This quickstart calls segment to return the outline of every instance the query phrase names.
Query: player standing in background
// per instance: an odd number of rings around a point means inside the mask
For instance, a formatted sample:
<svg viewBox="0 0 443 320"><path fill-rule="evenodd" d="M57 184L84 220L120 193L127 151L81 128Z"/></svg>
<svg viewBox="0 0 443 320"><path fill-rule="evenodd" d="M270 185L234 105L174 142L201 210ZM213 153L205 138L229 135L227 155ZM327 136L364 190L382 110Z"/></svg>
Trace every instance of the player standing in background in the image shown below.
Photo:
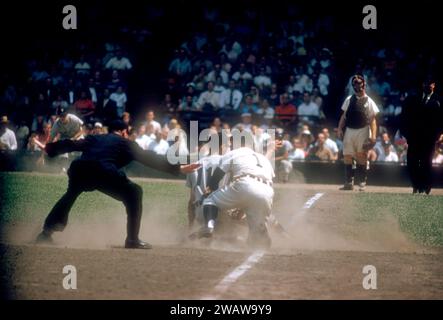
<svg viewBox="0 0 443 320"><path fill-rule="evenodd" d="M368 151L376 142L377 127L376 116L379 112L379 109L373 100L366 94L364 77L360 75L354 75L352 78L352 83L354 94L346 98L342 106L342 114L338 126L338 135L341 139L344 134L343 142L344 146L343 150L345 169L345 182L341 190L353 190L354 182L359 185L359 190L364 191L366 186L367 174L367 167ZM352 164L354 158L356 162L356 168L355 181L353 181L353 171Z"/></svg>

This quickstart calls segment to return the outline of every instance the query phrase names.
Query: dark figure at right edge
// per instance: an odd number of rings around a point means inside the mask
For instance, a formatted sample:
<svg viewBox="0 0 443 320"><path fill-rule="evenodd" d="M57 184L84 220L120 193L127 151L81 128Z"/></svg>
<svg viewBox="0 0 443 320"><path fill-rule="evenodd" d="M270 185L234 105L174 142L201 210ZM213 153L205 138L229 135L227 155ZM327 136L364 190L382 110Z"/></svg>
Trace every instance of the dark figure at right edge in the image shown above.
<svg viewBox="0 0 443 320"><path fill-rule="evenodd" d="M412 95L406 99L401 116L400 129L401 134L407 139L408 148L407 153L407 166L414 193L424 193L429 194L432 186L432 157L435 145L439 135L443 128L442 110L438 96L434 93L436 85L434 79L428 78L422 83L423 91L421 95Z"/></svg>
<svg viewBox="0 0 443 320"><path fill-rule="evenodd" d="M124 248L150 249L151 245L138 239L142 214L142 201L143 191L141 187L129 180L125 173L120 169L134 160L152 168L177 175L181 172L187 174L198 168L198 164L182 165L173 165L169 163L166 157L158 155L151 151L142 150L135 142L128 140L127 126L122 120L116 120L110 124L110 134L100 135L90 135L82 140L63 140L45 145L45 150L50 157L68 152L77 151L83 152L81 157L73 161L68 171L69 180L67 191L55 205L45 220L43 230L37 238L37 243L52 243L51 234L56 231L63 231L67 224L69 213L75 201L82 192L98 190L117 200L122 201L126 209L127 215L127 236Z"/></svg>

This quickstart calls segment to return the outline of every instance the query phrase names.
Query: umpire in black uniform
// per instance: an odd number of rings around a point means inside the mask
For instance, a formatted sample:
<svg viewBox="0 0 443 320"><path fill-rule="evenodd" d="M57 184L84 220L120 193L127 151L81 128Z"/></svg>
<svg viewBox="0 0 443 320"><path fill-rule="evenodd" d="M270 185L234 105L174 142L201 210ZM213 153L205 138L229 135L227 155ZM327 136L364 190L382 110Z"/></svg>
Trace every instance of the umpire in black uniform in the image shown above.
<svg viewBox="0 0 443 320"><path fill-rule="evenodd" d="M180 171L187 174L197 168L198 164L182 165L171 165L164 156L160 156L150 151L143 150L134 142L127 139L127 125L122 121L118 120L111 123L109 128L111 133L104 135L89 135L85 139L77 141L65 140L47 144L45 149L50 157L68 152L77 151L83 152L81 157L73 161L68 171L69 181L68 190L55 205L45 220L43 230L37 238L37 242L52 242L51 234L55 231L63 231L67 224L69 212L78 196L85 191L98 190L124 203L127 214L127 237L125 243L125 248L151 249L151 245L138 239L142 213L142 188L129 180L124 172L120 169L134 160L152 168L178 175Z"/></svg>
<svg viewBox="0 0 443 320"><path fill-rule="evenodd" d="M406 99L401 116L400 131L403 136L407 139L408 146L407 157L407 165L413 189L413 193L424 193L429 194L432 186L432 157L436 142L440 133L443 129L442 122L442 110L438 96L434 93L436 84L434 79L428 78L423 83L423 90L422 94L412 95Z"/></svg>

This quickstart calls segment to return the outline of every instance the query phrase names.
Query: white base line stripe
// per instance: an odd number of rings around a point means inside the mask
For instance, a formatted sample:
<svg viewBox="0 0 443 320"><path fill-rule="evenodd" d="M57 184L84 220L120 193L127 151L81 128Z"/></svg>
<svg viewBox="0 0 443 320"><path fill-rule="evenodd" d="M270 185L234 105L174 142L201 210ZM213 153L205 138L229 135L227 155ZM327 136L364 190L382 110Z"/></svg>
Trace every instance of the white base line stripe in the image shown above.
<svg viewBox="0 0 443 320"><path fill-rule="evenodd" d="M266 252L259 250L261 251L256 251L247 258L243 263L222 279L214 289L217 295L211 296L205 296L200 300L215 300L222 294L227 291L230 285L234 283L244 274L249 270L257 263L261 260L265 253ZM323 193L317 193L304 204L303 209L307 209L311 208L314 203L323 196Z"/></svg>

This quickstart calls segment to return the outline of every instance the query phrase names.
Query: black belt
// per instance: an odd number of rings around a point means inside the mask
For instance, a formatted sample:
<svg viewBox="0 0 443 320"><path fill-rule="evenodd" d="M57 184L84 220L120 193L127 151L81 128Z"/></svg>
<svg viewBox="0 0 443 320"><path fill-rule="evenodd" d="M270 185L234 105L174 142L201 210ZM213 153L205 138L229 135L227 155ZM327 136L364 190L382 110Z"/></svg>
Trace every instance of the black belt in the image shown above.
<svg viewBox="0 0 443 320"><path fill-rule="evenodd" d="M244 175L240 175L233 178L234 183L235 182L240 179L244 177L249 177L254 179L260 182L272 187L273 184L272 181L270 181L266 179L250 174L242 174Z"/></svg>

